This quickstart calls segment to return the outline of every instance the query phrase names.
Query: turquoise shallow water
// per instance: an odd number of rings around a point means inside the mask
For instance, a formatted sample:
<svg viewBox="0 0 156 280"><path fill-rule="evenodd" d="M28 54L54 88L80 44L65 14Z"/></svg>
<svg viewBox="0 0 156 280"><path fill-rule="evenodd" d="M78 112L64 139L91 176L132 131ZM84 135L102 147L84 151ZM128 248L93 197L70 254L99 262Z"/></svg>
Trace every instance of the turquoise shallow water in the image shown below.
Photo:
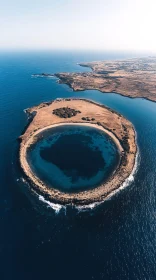
<svg viewBox="0 0 156 280"><path fill-rule="evenodd" d="M41 134L38 141L30 147L27 157L28 161L34 173L49 187L53 187L63 191L69 192L80 191L98 186L101 183L107 180L115 169L119 161L119 155L116 147L110 137L98 129L79 125L64 125L49 130Z"/></svg>
<svg viewBox="0 0 156 280"><path fill-rule="evenodd" d="M129 99L116 94L103 94L97 91L74 92L66 86L57 84L55 79L31 78L31 73L69 71L85 71L89 69L80 67L75 63L103 59L123 58L124 55L103 53L42 53L37 53L0 54L0 156L0 276L1 280L20 279L42 279L46 278L61 279L104 279L108 280L112 279L123 280L128 279L133 280L156 280L156 274L156 181L156 104L142 99ZM23 185L22 178L17 161L18 137L27 123L27 118L23 110L41 102L61 97L71 97L74 96L88 98L106 105L122 114L132 122L137 132L137 138L140 154L140 164L132 184L110 200L94 210L85 212L79 212L71 208L63 209L57 214L30 192L27 185Z"/></svg>

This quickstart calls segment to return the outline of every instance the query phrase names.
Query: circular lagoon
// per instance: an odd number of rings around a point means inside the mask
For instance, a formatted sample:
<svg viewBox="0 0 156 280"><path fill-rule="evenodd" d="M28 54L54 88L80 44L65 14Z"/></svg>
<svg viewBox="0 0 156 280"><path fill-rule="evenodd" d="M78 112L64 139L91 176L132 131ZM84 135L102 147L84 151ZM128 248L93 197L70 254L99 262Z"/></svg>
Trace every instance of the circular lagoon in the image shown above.
<svg viewBox="0 0 156 280"><path fill-rule="evenodd" d="M27 160L30 167L34 174L46 185L50 188L55 188L62 192L76 192L91 189L96 187L109 178L118 165L120 157L117 147L108 134L97 128L89 126L85 126L76 124L72 125L67 124L58 126L45 130L38 134L37 139L27 150Z"/></svg>
<svg viewBox="0 0 156 280"><path fill-rule="evenodd" d="M24 134L20 138L21 143L20 146L19 157L22 170L26 180L30 183L33 190L37 193L47 198L51 202L63 205L88 205L97 202L101 202L115 193L129 177L133 171L137 149L135 138L135 131L131 123L121 115L106 107L88 100L74 99L61 99L50 102L40 104L27 110L27 112L32 119ZM62 114L62 110L68 109L69 113L69 108L73 111L71 116ZM78 114L72 114L77 110Z"/></svg>

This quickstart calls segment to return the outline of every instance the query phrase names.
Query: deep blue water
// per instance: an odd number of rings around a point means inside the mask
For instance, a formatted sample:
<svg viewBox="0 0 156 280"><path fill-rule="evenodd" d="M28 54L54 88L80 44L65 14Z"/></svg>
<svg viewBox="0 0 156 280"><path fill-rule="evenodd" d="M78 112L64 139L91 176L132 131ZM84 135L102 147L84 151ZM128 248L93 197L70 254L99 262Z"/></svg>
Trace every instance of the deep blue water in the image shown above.
<svg viewBox="0 0 156 280"><path fill-rule="evenodd" d="M117 166L119 159L119 154L117 148L109 136L99 129L87 126L77 125L63 125L44 131L38 135L38 140L32 145L30 147L27 154L27 159L34 173L44 182L50 187L53 187L65 192L74 192L96 187L101 183L108 179Z"/></svg>
<svg viewBox="0 0 156 280"><path fill-rule="evenodd" d="M94 279L140 279L156 280L156 174L155 170L156 164L156 104L146 100L126 98L116 94L103 94L97 91L90 91L75 93L66 86L57 84L55 79L31 78L31 73L69 71L81 71L80 67L75 63L100 59L110 59L126 57L118 54L74 53L41 53L0 54L0 167L0 279L4 280L17 279L83 279L87 280ZM50 208L33 195L16 180L21 178L16 159L18 146L17 138L27 123L27 118L23 111L25 108L33 106L43 101L47 101L59 97L71 97L73 96L89 98L107 105L121 113L133 123L137 132L137 137L140 153L140 164L134 181L131 185L96 209L85 212L79 212L73 209L61 210L58 215ZM87 67L82 70L87 72Z"/></svg>

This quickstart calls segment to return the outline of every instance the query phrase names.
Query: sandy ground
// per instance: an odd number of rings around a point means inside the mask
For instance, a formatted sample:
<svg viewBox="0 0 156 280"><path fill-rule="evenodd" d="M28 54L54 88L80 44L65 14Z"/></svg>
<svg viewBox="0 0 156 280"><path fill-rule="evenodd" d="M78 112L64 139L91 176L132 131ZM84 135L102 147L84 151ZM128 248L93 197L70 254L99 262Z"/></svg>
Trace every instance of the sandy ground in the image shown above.
<svg viewBox="0 0 156 280"><path fill-rule="evenodd" d="M91 68L93 72L71 73L57 73L56 75L60 80L61 83L65 83L69 85L73 90L78 91L83 90L96 89L104 93L108 93L113 92L118 93L122 95L134 98L138 97L148 99L152 101L156 101L156 57L145 57L143 58L138 58L123 60L105 61L101 61L79 64L82 66Z"/></svg>
<svg viewBox="0 0 156 280"><path fill-rule="evenodd" d="M120 187L123 182L128 178L132 171L134 166L137 148L135 140L135 132L131 123L122 116L103 106L87 100L73 99L61 99L47 104L43 103L38 106L28 109L27 111L30 116L35 110L36 115L24 133L21 137L20 152L20 161L22 169L28 180L32 183L32 187L40 193L47 196L49 200L62 204L71 204L82 205L104 200L112 192ZM46 129L58 126L59 125L68 124L72 125L76 123L83 125L93 126L103 131L109 135L116 144L121 155L120 164L107 182L94 189L75 193L65 193L48 187L37 177L33 173L27 161L27 156L26 156L28 147L37 140L37 135ZM82 112L70 118L61 118L53 114L53 110L57 108L68 107L74 109L79 110ZM127 135L129 146L129 151L125 150L122 144L123 137ZM95 121L91 121L87 122L82 120L82 117L95 118ZM125 165L121 158L126 158L126 163Z"/></svg>

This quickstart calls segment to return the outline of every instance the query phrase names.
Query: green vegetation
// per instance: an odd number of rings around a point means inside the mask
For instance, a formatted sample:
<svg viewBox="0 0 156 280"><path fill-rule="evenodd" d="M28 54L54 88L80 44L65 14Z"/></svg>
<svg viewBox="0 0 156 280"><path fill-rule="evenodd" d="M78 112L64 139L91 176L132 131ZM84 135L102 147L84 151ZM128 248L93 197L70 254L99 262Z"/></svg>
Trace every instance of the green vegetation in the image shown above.
<svg viewBox="0 0 156 280"><path fill-rule="evenodd" d="M69 108L70 107L63 107L61 108L55 109L53 110L53 114L54 114L61 118L70 118L77 115L79 113L81 113L81 111Z"/></svg>

